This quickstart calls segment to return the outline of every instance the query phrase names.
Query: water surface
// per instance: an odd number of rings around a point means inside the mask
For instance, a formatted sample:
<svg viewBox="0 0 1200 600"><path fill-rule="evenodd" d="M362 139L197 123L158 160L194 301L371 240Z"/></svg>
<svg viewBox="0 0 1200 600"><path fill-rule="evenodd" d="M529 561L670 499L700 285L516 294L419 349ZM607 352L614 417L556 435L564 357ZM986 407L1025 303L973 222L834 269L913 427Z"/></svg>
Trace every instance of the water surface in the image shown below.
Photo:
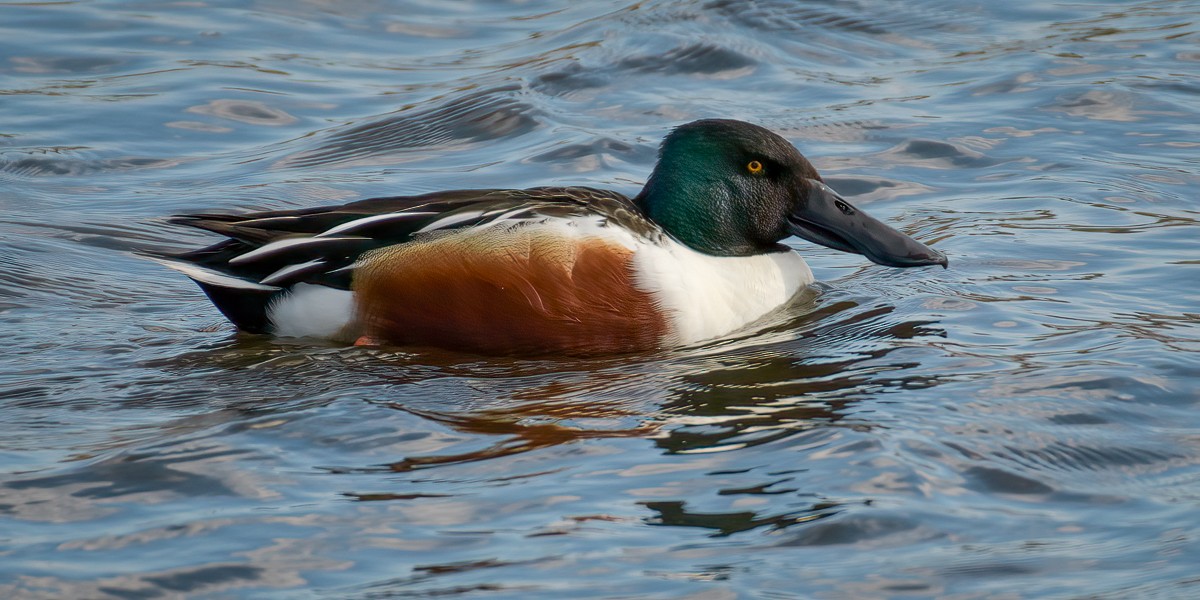
<svg viewBox="0 0 1200 600"><path fill-rule="evenodd" d="M0 417L0 596L8 598L452 597L497 598L1193 597L1200 593L1200 209L1200 28L1197 2L743 1L617 2L258 1L254 2L0 2ZM190 281L136 255L137 250L192 247L212 238L164 223L175 212L301 207L448 188L583 184L635 193L651 169L658 141L672 126L705 116L747 119L774 129L798 145L851 201L950 255L951 269L893 270L796 240L820 281L758 331L696 349L592 360L494 359L439 352L364 349L236 335Z"/></svg>

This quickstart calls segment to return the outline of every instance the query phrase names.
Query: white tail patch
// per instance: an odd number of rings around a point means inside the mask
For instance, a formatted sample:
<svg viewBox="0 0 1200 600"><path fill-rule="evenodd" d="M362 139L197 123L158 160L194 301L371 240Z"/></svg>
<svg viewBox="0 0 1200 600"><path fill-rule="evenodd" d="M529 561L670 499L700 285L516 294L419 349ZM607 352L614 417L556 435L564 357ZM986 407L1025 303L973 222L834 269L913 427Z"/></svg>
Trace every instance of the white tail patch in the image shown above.
<svg viewBox="0 0 1200 600"><path fill-rule="evenodd" d="M354 312L353 292L313 284L299 283L292 287L288 292L272 302L268 310L268 316L272 325L274 334L281 337L309 337L329 339L339 339L353 320Z"/></svg>

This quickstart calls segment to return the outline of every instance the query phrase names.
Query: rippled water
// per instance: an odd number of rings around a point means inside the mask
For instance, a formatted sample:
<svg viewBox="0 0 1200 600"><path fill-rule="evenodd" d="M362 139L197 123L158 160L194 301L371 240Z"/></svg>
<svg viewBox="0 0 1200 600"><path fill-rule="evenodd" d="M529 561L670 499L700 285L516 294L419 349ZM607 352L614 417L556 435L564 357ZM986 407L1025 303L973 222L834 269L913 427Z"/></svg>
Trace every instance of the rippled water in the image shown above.
<svg viewBox="0 0 1200 600"><path fill-rule="evenodd" d="M1200 175L1200 6L1196 2L722 1L616 3L260 0L256 2L0 2L0 446L0 596L7 598L303 597L366 598L421 596L532 598L1193 597L1200 595ZM892 270L797 241L820 280L762 332L696 350L582 361L491 359L451 354L392 352L236 335L190 281L134 255L140 249L196 246L212 238L165 224L163 217L183 211L297 207L448 188L586 184L635 192L650 170L658 141L672 125L714 115L760 122L793 140L844 195L950 255L951 269Z"/></svg>

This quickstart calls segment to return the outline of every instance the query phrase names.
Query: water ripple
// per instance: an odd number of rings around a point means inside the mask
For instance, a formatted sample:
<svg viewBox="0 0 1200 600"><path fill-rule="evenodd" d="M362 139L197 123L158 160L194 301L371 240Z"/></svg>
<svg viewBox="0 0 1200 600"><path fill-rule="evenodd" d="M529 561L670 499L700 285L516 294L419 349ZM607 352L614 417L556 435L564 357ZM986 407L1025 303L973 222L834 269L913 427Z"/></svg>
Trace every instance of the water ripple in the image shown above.
<svg viewBox="0 0 1200 600"><path fill-rule="evenodd" d="M538 127L532 108L513 96L520 88L509 86L472 92L449 99L440 99L432 106L407 109L387 117L338 131L329 136L329 140L317 148L288 156L276 163L280 167L299 168L340 163L363 164L385 164L403 161L402 154L416 151L445 150L469 144L519 136Z"/></svg>
<svg viewBox="0 0 1200 600"><path fill-rule="evenodd" d="M0 515L5 533L0 588L3 598L311 595L353 598L420 596L585 597L989 597L1187 597L1196 587L1195 505L1200 499L1196 269L1197 25L1193 3L1149 0L1117 4L868 0L434 3L425 0L265 2L254 5L15 3L0 8L0 325ZM821 282L754 328L696 348L591 360L499 359L428 350L354 348L236 334L189 281L135 256L138 251L200 246L213 238L165 225L169 213L297 207L464 186L588 184L635 192L648 175L663 134L684 121L711 116L758 121L798 144L834 187L879 218L949 253L951 268L896 270L794 239Z"/></svg>

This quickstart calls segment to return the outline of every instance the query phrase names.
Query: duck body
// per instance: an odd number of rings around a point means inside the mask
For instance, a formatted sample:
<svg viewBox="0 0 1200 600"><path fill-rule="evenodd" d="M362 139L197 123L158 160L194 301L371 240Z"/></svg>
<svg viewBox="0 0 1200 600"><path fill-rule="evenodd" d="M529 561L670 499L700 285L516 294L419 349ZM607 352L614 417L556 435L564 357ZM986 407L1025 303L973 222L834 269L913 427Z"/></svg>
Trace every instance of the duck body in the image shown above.
<svg viewBox="0 0 1200 600"><path fill-rule="evenodd" d="M535 188L526 190L459 190L412 197L378 198L338 207L230 215L193 215L175 218L177 222L228 235L231 239L211 247L171 258L168 263L193 278L228 318L245 331L289 337L313 337L349 342L364 340L416 346L433 346L490 354L608 354L693 344L738 330L783 304L813 279L801 256L789 249L749 256L711 256L679 243L641 213L631 199L615 192L585 188Z"/></svg>
<svg viewBox="0 0 1200 600"><path fill-rule="evenodd" d="M873 219L849 224L847 231L883 226L881 249L861 251L820 217L856 211L819 181L819 176L793 146L764 129L737 121L709 120L681 126L663 143L659 163L642 193L633 199L615 192L583 187L544 187L519 190L456 190L422 195L368 199L340 206L243 214L198 214L175 217L175 222L215 232L229 238L208 248L157 258L195 280L224 315L244 331L291 337L316 337L347 342L438 347L485 354L612 354L691 345L742 329L784 304L814 278L801 256L778 241L794 233L835 248L861 252L880 263L944 264L946 258ZM809 211L807 204L830 204Z"/></svg>

